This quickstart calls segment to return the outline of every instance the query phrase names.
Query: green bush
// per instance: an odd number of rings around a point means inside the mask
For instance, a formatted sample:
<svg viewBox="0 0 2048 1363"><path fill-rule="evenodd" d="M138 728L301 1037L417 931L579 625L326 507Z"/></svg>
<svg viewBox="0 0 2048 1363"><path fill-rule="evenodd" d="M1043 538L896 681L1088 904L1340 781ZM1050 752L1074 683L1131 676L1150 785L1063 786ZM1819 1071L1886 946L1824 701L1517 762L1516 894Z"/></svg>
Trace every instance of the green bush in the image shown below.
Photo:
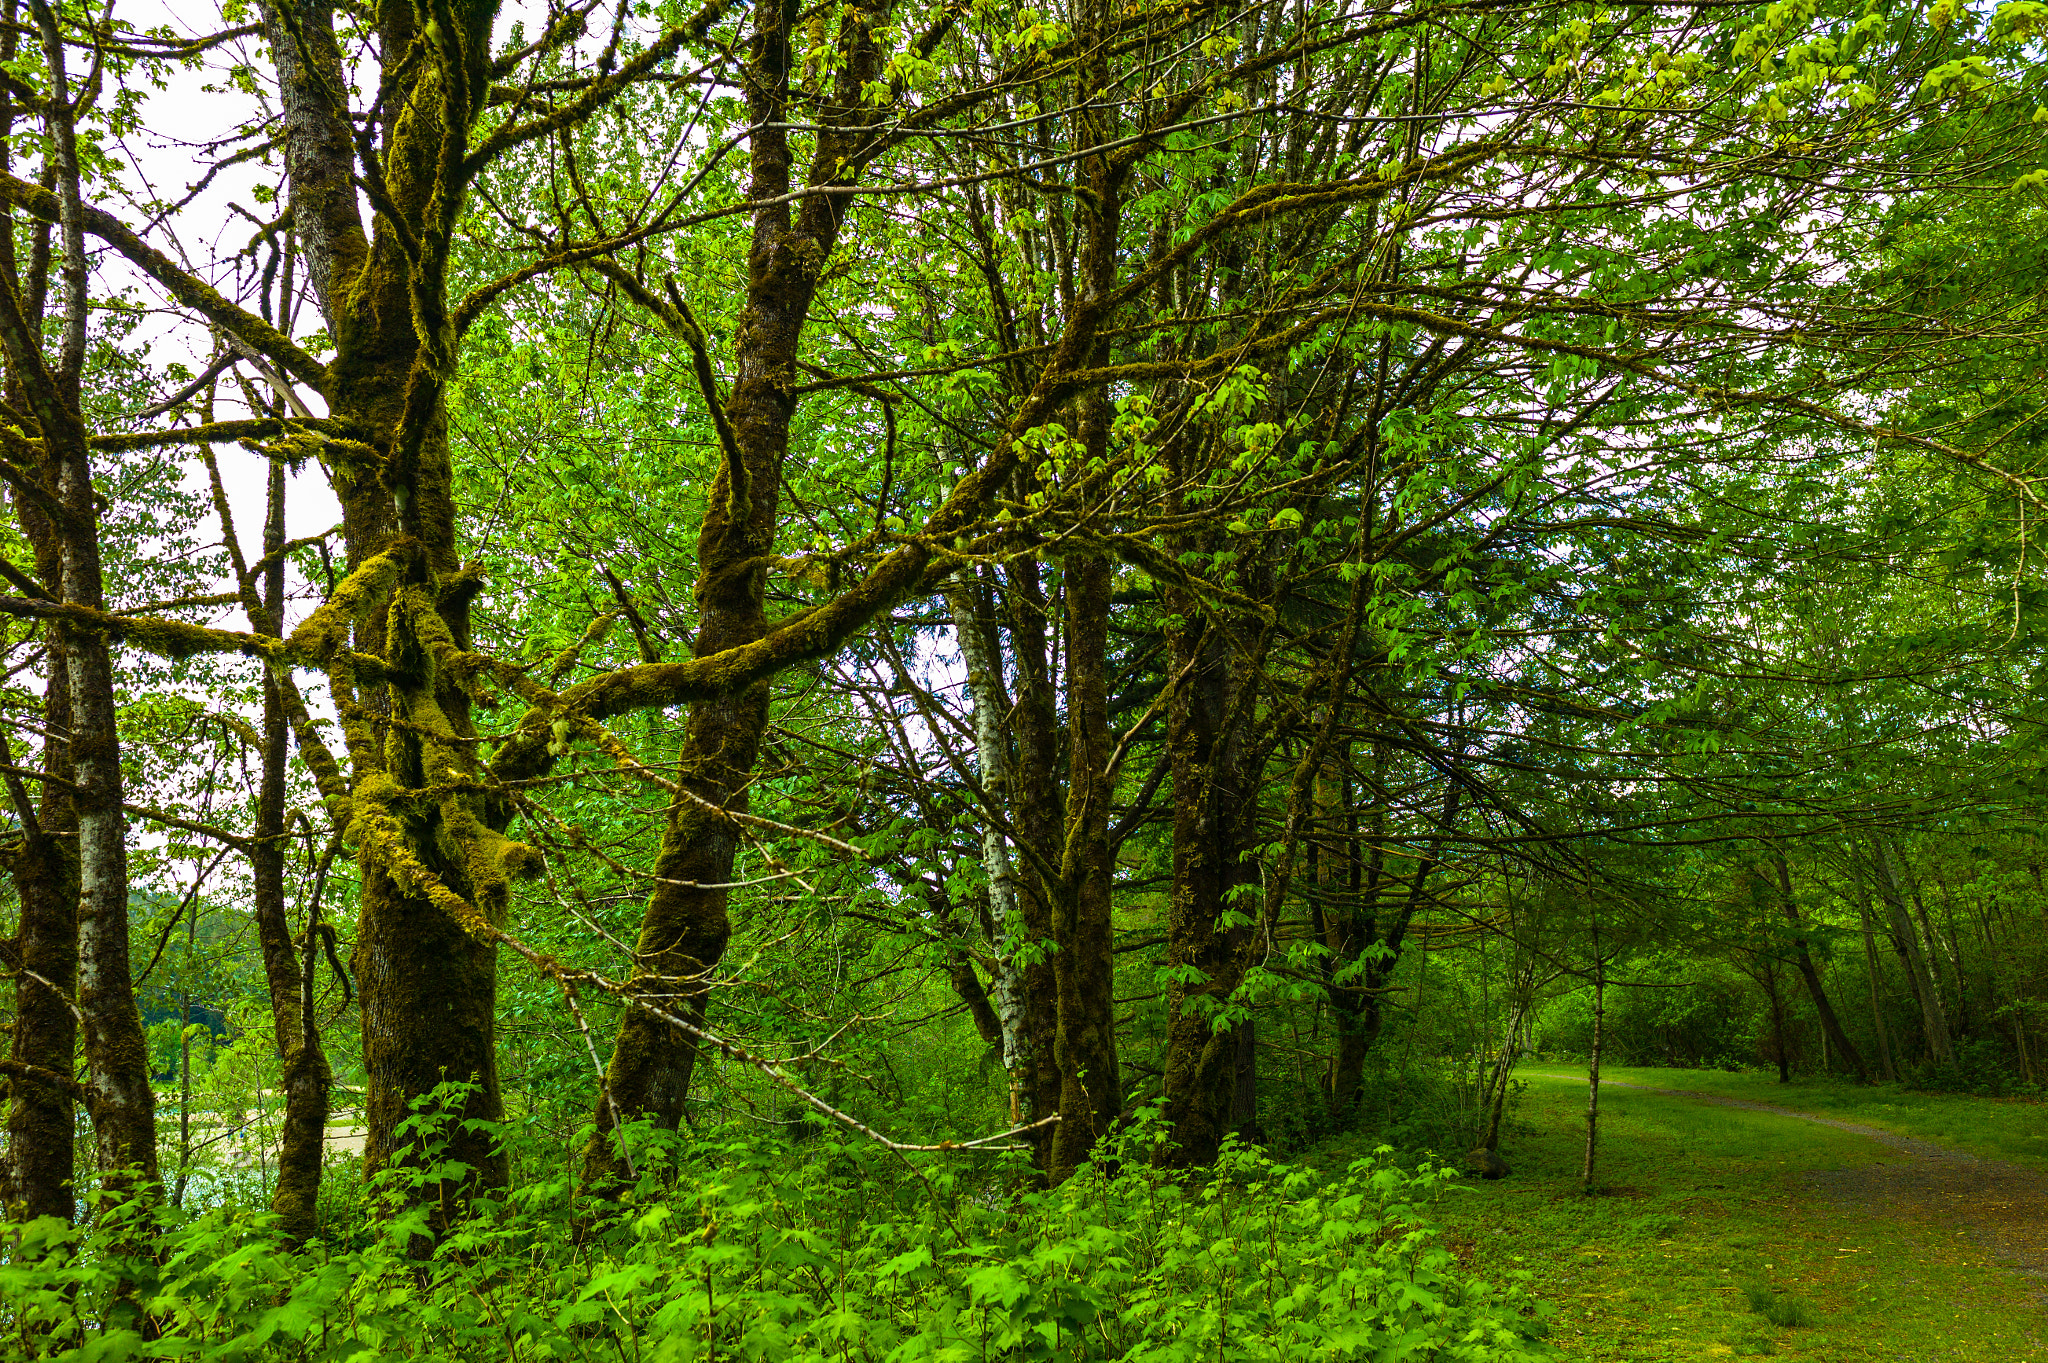
<svg viewBox="0 0 2048 1363"><path fill-rule="evenodd" d="M972 1360L1448 1360L1513 1363L1550 1358L1540 1308L1521 1288L1463 1277L1424 1209L1456 1176L1443 1168L1395 1169L1382 1154L1330 1179L1235 1147L1200 1177L1166 1173L1147 1164L1144 1123L1108 1161L1055 1190L1003 1194L992 1163L911 1166L861 1145L736 1142L707 1146L636 1132L637 1183L579 1245L567 1234L568 1190L532 1185L462 1222L426 1263L407 1258L403 1247L426 1228L423 1213L398 1216L355 1244L281 1245L260 1215L222 1210L143 1225L134 1207L103 1214L87 1232L48 1219L6 1229L19 1240L0 1273L0 1354L24 1360L464 1360L637 1359L968 1363ZM435 1167L436 1122L416 1118L424 1166Z"/></svg>

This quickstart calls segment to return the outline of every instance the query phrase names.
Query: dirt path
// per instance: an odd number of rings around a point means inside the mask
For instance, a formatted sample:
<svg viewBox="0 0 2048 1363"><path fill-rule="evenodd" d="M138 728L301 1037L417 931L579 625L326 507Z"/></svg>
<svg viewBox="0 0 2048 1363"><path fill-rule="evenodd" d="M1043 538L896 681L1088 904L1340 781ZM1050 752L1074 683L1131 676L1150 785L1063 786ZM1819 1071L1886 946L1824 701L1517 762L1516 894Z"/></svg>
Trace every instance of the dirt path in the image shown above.
<svg viewBox="0 0 2048 1363"><path fill-rule="evenodd" d="M1895 1153L1900 1158L1844 1168L1805 1171L1806 1182L1840 1205L1876 1213L1895 1210L1967 1230L1982 1249L2048 1288L2048 1177L2034 1169L2004 1161L1988 1160L1946 1146L1869 1126L1743 1099L1603 1079L1602 1087L1623 1088L1783 1116L1865 1136ZM1535 1077L1585 1082L1585 1076L1531 1073Z"/></svg>

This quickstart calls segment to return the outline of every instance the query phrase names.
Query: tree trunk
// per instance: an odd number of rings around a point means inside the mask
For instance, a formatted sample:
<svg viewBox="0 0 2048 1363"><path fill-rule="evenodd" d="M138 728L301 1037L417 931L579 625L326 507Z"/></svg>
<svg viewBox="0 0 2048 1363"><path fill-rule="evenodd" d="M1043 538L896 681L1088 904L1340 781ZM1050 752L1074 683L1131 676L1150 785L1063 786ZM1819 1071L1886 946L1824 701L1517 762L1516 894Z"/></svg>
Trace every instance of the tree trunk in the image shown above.
<svg viewBox="0 0 2048 1363"><path fill-rule="evenodd" d="M752 218L745 311L733 342L738 367L732 394L714 414L724 455L711 483L698 545L699 628L693 651L701 659L750 643L766 634L766 558L773 550L790 426L797 403L790 380L819 280L835 248L850 199L821 193L791 205L792 159L787 129L794 47L792 10L757 8L749 71L751 198L763 203ZM691 704L679 764L690 798L671 802L636 948L632 986L636 996L696 1027L704 1021L710 974L722 958L731 933L728 889L732 878L738 827L719 810L742 811L768 719L769 683L764 680L734 694ZM612 1133L618 1121L645 1118L664 1131L680 1125L699 1049L697 1037L642 1008L627 1008L594 1112L596 1131L585 1153L584 1180L593 1187L617 1177L623 1166ZM874 27L888 24L888 4L845 11L837 42L843 62L817 120L835 130L818 137L809 180L814 185L845 184L857 173L863 126L878 114L863 93L879 68ZM704 344L692 317L672 316L693 345ZM707 404L719 404L706 361L699 375Z"/></svg>
<svg viewBox="0 0 2048 1363"><path fill-rule="evenodd" d="M0 1168L0 1214L26 1219L47 1215L71 1222L77 1203L73 1081L79 1036L74 1006L79 944L76 826L69 788L73 774L66 740L71 728L69 661L62 634L50 632L42 718L41 787L33 797L19 778L9 776L5 785L23 834L9 868L20 909L18 931L6 964L14 977L15 1007L10 1042L6 1161ZM63 578L58 526L35 498L16 492L12 499L42 584L59 584ZM33 331L42 329L41 276L19 259L15 215L0 215L0 264L7 280L29 288L21 310ZM7 101L0 112L0 168L12 172L14 103ZM8 396L17 408L29 407L28 376L10 362ZM11 23L0 31L0 62L18 58L22 28ZM47 261L48 227L36 225L31 259ZM56 494L54 470L47 462L38 479L45 492ZM16 761L0 730L0 760Z"/></svg>
<svg viewBox="0 0 2048 1363"><path fill-rule="evenodd" d="M1234 1025L1230 1034L1233 1053L1231 1094L1228 1121L1229 1132L1246 1144L1262 1145L1267 1141L1259 1117L1257 1071L1257 1023L1255 1018L1248 1018Z"/></svg>
<svg viewBox="0 0 2048 1363"><path fill-rule="evenodd" d="M1759 978L1766 992L1771 1012L1773 1052L1781 1084L1789 1083L1790 1071L1783 999L1779 988L1774 965L1767 957L1759 956Z"/></svg>
<svg viewBox="0 0 2048 1363"><path fill-rule="evenodd" d="M1348 770L1341 783L1341 798L1344 809L1348 902L1343 912L1322 911L1321 936L1328 953L1324 956L1325 992L1336 1027L1337 1045L1332 1057L1328 1084L1331 1116L1341 1130L1346 1127L1354 1115L1365 1062L1381 1028L1380 995L1341 986L1332 977L1340 969L1354 963L1377 934L1377 897L1382 847L1376 838L1369 865L1361 855L1351 779ZM1370 962L1361 968L1371 971Z"/></svg>
<svg viewBox="0 0 2048 1363"><path fill-rule="evenodd" d="M505 911L508 875L531 873L536 858L486 827L484 799L470 790L422 800L407 793L477 769L468 684L441 667L441 654L467 648L474 577L464 577L457 547L445 395L460 338L449 320L446 271L433 264L463 202L467 183L451 183L447 147L466 143L470 128L444 125L451 110L474 120L488 82L493 3L463 0L424 28L412 5L378 6L375 22L388 82L377 104L384 203L367 237L355 198L348 111L335 101L348 88L330 5L321 0L271 0L262 8L279 79L294 233L337 351L323 381L333 418L375 445L376 462L337 445L323 451L342 511L350 574L344 618L334 623L356 652L381 658L384 677L361 683L333 639L328 677L351 761L347 779L332 771L322 795L345 800L361 866L356 958L366 1084L364 1168L374 1177L409 1146L398 1128L444 1080L469 1086L444 1127L442 1158L467 1172L398 1195L435 1204L431 1224L443 1228L474 1190L502 1187L509 1171L490 1125L503 1118L495 1051L496 952L491 921ZM286 1078L301 1100L293 1158L309 1160L309 1106L323 1084L315 1054L302 1044ZM302 1177L280 1190L295 1208L311 1205ZM321 744L285 696L303 748ZM276 1008L285 973L270 962Z"/></svg>
<svg viewBox="0 0 2048 1363"><path fill-rule="evenodd" d="M1858 894L1859 917L1864 945L1870 1005L1883 1075L1887 1082L1898 1082L1899 1075L1889 1038L1881 1001L1879 959L1876 949L1869 896L1862 883L1860 875L1855 875ZM1852 847L1850 854L1852 873L1855 853Z"/></svg>
<svg viewBox="0 0 2048 1363"><path fill-rule="evenodd" d="M7 1126L7 1160L0 1172L0 1199L6 1215L25 1220L48 1215L71 1221L76 1207L74 1097L65 1085L34 1077L31 1072L72 1081L79 1035L71 996L78 979L78 870L75 850L66 834L71 828L68 753L59 735L69 732L68 666L62 649L52 647L42 717L46 731L41 768L48 777L34 802L17 777L6 783L24 832L9 868L20 906L19 929L9 967L14 972L15 1000Z"/></svg>
<svg viewBox="0 0 2048 1363"><path fill-rule="evenodd" d="M1861 1054L1848 1038L1825 990L1822 978L1803 935L1799 935L1803 925L1792 891L1788 862L1782 852L1776 852L1774 859L1782 911L1794 928L1795 962L1817 1011L1826 1038L1855 1073L1859 1082L1868 1082L1869 1075Z"/></svg>
<svg viewBox="0 0 2048 1363"><path fill-rule="evenodd" d="M1233 892L1246 881L1242 859L1255 802L1241 779L1239 671L1221 624L1202 617L1200 603L1184 598L1171 603L1188 622L1169 634L1173 675L1180 680L1168 704L1167 740L1172 771L1174 874L1168 923L1169 1015L1163 1082L1166 1121L1172 1134L1161 1158L1175 1167L1201 1165L1213 1161L1225 1132L1235 1080L1235 1042L1230 1028L1215 1022L1242 978L1249 917Z"/></svg>
<svg viewBox="0 0 2048 1363"><path fill-rule="evenodd" d="M1931 1057L1937 1064L1953 1065L1955 1054L1944 1009L1906 905L1897 866L1895 850L1886 834L1878 833L1871 836L1872 862L1879 900L1883 904L1912 987L1921 1006L1924 1027Z"/></svg>
<svg viewBox="0 0 2048 1363"><path fill-rule="evenodd" d="M1529 999L1518 999L1516 1010L1510 1017L1503 1046L1499 1054L1486 1094L1488 1110L1487 1125L1479 1146L1484 1149L1497 1152L1504 1113L1505 1101L1519 1049L1519 1039L1526 1021Z"/></svg>
<svg viewBox="0 0 2048 1363"><path fill-rule="evenodd" d="M1019 763L1012 799L1012 819L1021 845L1019 909L1024 927L1015 948L1031 960L1019 973L1020 1029L1033 1062L1022 1077L1026 1099L1020 1106L1041 1118L1059 1111L1061 1083L1054 1056L1058 1024L1058 991L1054 965L1056 881L1062 858L1062 836L1067 824L1065 792L1057 776L1064 764L1053 675L1054 657L1049 623L1054 609L1044 590L1039 562L1021 556L1009 565L1007 601L1017 689L1013 711ZM1047 1130L1034 1138L1035 1158L1049 1173L1053 1133Z"/></svg>
<svg viewBox="0 0 2048 1363"><path fill-rule="evenodd" d="M1583 1190L1593 1191L1596 1166L1600 1079L1600 1066L1604 1041L1604 1013L1605 963L1597 957L1596 945L1594 1023L1589 1064L1589 1097L1586 1121L1586 1134L1581 1181Z"/></svg>
<svg viewBox="0 0 2048 1363"><path fill-rule="evenodd" d="M309 893L304 964L294 950L287 912L285 881L289 716L282 677L267 670L263 680L262 769L250 855L253 905L271 1007L275 1045L283 1064L284 1117L278 1176L270 1204L283 1234L300 1243L315 1235L332 1079L311 1006L317 925ZM282 460L270 461L262 579L259 585L237 564L251 600L251 623L258 632L281 637L284 623L285 555L285 470ZM224 495L221 499L224 524L233 535Z"/></svg>
<svg viewBox="0 0 2048 1363"><path fill-rule="evenodd" d="M1006 839L996 819L983 816L980 835L984 875L989 885L990 937L995 956L990 993L997 1024L1002 1063L1007 1076L1012 1121L1022 1125L1049 1114L1034 1111L1036 1058L1026 1022L1025 973L1016 961L1026 932L1016 871ZM983 595L971 580L955 582L946 595L966 668L976 744L977 778L988 808L1014 818L1013 791L1004 718L1009 709L1003 686L1003 671L992 619L983 608Z"/></svg>
<svg viewBox="0 0 2048 1363"><path fill-rule="evenodd" d="M134 996L129 955L129 892L124 801L111 649L106 635L71 622L51 622L64 660L70 723L69 754L78 855L78 943L76 1003L88 1069L96 1152L105 1190L113 1195L148 1192L158 1180L155 1115L146 1044ZM63 511L52 518L59 600L97 610L105 607L100 554L99 514L80 394L86 347L88 267L77 147L69 115L73 107L62 37L50 9L37 7L52 108L64 112L48 119L57 184L62 312L54 364L44 357L42 317L17 291L18 277L0 286L0 330L14 386L25 398L43 443L44 481Z"/></svg>
<svg viewBox="0 0 2048 1363"><path fill-rule="evenodd" d="M1059 1001L1053 1060L1059 1076L1061 1120L1053 1134L1047 1173L1054 1183L1062 1181L1086 1160L1096 1141L1106 1135L1122 1110L1123 1094L1116 1039L1112 902L1113 859L1107 834L1117 772L1111 766L1106 657L1110 574L1108 560L1085 554L1069 559L1066 584L1069 795L1055 910L1053 966ZM1107 403L1093 401L1082 431L1095 447L1107 444Z"/></svg>

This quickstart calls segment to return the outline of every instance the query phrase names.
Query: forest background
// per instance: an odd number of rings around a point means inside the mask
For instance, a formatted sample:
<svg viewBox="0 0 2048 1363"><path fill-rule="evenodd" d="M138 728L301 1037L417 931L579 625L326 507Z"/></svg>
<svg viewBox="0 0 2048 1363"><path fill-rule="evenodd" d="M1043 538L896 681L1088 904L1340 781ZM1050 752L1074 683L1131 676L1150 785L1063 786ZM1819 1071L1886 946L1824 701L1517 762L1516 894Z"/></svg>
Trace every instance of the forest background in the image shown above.
<svg viewBox="0 0 2048 1363"><path fill-rule="evenodd" d="M41 1350L229 1338L417 1348L422 1300L502 1355L600 1335L706 1350L981 1347L1140 1357L1170 1314L1208 1311L1216 1348L1341 1356L1422 1330L1477 1359L1540 1353L1540 1312L1422 1252L1421 1176L1368 1162L1325 1184L1269 1160L1360 1129L1402 1151L1497 1161L1520 1057L1534 1049L2032 1092L2048 1040L2041 863L2043 3L1206 3L687 5L284 0L174 16L0 2L0 477L8 493L3 724L10 1000L4 1195L15 1231L10 1326ZM1264 1274L1264 1325L1230 1324L1234 1278ZM501 1253L521 1257L547 1312L506 1294ZM1239 1244L1232 1218L1267 1221L1264 1258Z"/></svg>

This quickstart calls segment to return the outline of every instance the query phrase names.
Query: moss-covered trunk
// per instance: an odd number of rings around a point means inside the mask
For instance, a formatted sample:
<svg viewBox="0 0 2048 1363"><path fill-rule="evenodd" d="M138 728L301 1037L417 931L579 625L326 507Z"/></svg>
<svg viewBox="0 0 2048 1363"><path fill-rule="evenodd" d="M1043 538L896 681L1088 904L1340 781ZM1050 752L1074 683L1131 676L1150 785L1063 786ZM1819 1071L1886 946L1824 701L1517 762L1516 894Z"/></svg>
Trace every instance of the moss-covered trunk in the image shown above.
<svg viewBox="0 0 2048 1363"><path fill-rule="evenodd" d="M1107 648L1110 566L1101 556L1083 555L1069 560L1066 585L1069 784L1062 872L1055 907L1053 964L1057 989L1057 1025L1053 1054L1060 1085L1059 1115L1049 1155L1048 1175L1056 1183L1071 1174L1116 1121L1124 1101L1116 1037L1112 896L1113 863L1108 827L1116 773L1110 766L1113 745L1108 723ZM1099 441L1106 436L1106 401L1084 420L1083 432Z"/></svg>
<svg viewBox="0 0 2048 1363"><path fill-rule="evenodd" d="M8 1154L0 1175L0 1198L7 1214L25 1218L48 1215L71 1221L76 1206L74 1096L67 1086L73 1079L79 1037L73 1003L78 961L78 872L74 820L68 788L73 778L66 735L71 731L68 654L54 631L48 642L40 771L47 778L34 796L18 778L8 780L8 795L23 832L7 867L20 905L19 928L5 961L14 981L15 1006L9 1052ZM0 215L0 264L26 318L39 328L49 256L49 224L34 224L24 260L12 215ZM58 529L47 506L18 492L11 499L41 582L52 587L63 578ZM12 171L15 110L12 102L0 107L0 167ZM29 407L26 379L11 362L7 397L16 411ZM20 52L21 29L10 21L0 32L0 61L14 61ZM45 462L40 485L54 497L54 470ZM12 22L17 7L10 0L3 14Z"/></svg>
<svg viewBox="0 0 2048 1363"><path fill-rule="evenodd" d="M1248 882L1244 860L1256 801L1244 778L1241 740L1242 682L1222 625L1203 616L1201 604L1177 592L1168 600L1184 623L1170 632L1171 675L1181 679L1168 703L1168 743L1173 785L1173 881L1168 924L1168 965L1175 973L1169 992L1169 1026L1163 1078L1164 1114L1172 1133L1161 1159L1172 1165L1198 1165L1213 1161L1227 1128L1236 1072L1236 1042L1230 1027L1217 1028L1215 1018L1242 979L1249 918L1233 893Z"/></svg>
<svg viewBox="0 0 2048 1363"><path fill-rule="evenodd" d="M62 1083L73 1076L79 1036L70 995L76 986L78 946L78 882L67 784L70 778L66 745L53 736L45 741L42 770L49 778L34 802L18 780L8 783L24 830L8 866L20 907L19 927L7 965L14 978L15 1005L9 1055L8 1156L0 1175L0 1196L8 1215L26 1219L45 1215L71 1220L77 1203L72 1181L76 1160L73 1096ZM68 669L61 651L52 649L42 719L49 734L69 731Z"/></svg>
<svg viewBox="0 0 2048 1363"><path fill-rule="evenodd" d="M448 317L448 249L468 183L460 162L489 81L489 40L497 6L489 0L450 4L429 24L409 4L380 5L375 20L386 80L379 108L381 210L365 234L354 197L343 74L330 8L313 0L278 0L264 9L278 64L296 230L335 345L326 391L334 419L360 443L325 445L352 572L389 562L347 602L352 649L374 663L337 662L328 671L352 766L347 808L361 874L356 963L361 992L367 1169L389 1166L405 1142L398 1129L421 1098L446 1080L471 1085L454 1117L493 1120L502 1116L494 1043L496 949L482 920L503 905L499 842L480 819L474 793L427 794L426 788L477 768L467 683L439 661L446 651L467 649L471 581L460 572L445 401L458 341ZM405 1192L451 1215L469 1185L502 1185L506 1165L490 1134L462 1120L447 1127L445 1157L468 1167L468 1175ZM303 1053L294 1080L307 1096L319 1085L319 1065Z"/></svg>
<svg viewBox="0 0 2048 1363"><path fill-rule="evenodd" d="M767 633L765 561L775 542L801 338L826 263L838 242L848 200L830 193L791 203L792 155L786 128L795 55L792 11L771 7L755 11L746 91L752 116L750 197L765 204L752 217L746 301L733 342L736 377L728 399L707 382L705 399L723 405L722 458L710 485L698 545L696 656L703 659L752 642ZM768 721L769 682L691 704L680 759L681 782L694 798L678 796L668 809L650 895L636 944L632 988L653 1008L697 1027L705 1018L706 979L721 959L730 936L729 893L739 828L719 810L741 811ZM600 1185L620 1171L620 1153L610 1135L618 1121L644 1117L669 1130L681 1122L699 1048L698 1038L646 1008L626 1010L594 1115L597 1129L585 1157L586 1181ZM886 4L869 11L847 9L836 40L843 62L818 121L838 131L820 134L810 170L811 184L847 183L859 171L860 127L873 116L863 90L878 68L873 27L887 22Z"/></svg>

